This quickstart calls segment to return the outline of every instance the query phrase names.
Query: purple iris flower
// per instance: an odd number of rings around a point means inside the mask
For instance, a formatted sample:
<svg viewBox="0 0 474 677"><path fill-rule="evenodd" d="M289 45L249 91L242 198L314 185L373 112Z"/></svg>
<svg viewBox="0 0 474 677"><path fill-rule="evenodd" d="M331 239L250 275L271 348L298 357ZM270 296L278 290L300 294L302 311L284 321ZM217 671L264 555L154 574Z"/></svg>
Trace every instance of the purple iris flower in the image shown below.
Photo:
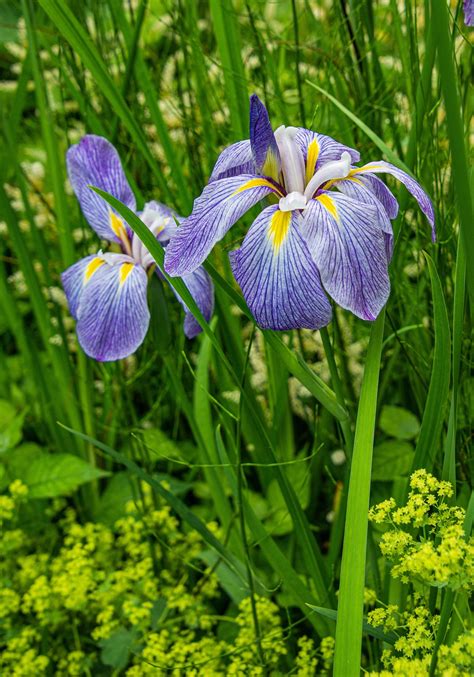
<svg viewBox="0 0 474 677"><path fill-rule="evenodd" d="M92 185L108 192L136 212L136 200L124 173L118 153L112 144L101 136L87 135L67 151L67 166L69 178L87 221L100 238L120 246L121 253L102 252L83 258L62 273L62 280L71 313L76 320L78 339L85 353L99 361L119 360L130 355L142 344L148 329L150 316L147 301L148 274L155 261L138 237L105 200L88 187ZM181 220L173 210L160 203L153 201L146 204L143 211L137 214L165 248L176 230L175 220ZM209 320L212 314L214 293L211 280L202 267L197 268L183 279L205 318ZM184 332L189 339L200 333L200 326L179 296L176 296L185 309Z"/></svg>
<svg viewBox="0 0 474 677"><path fill-rule="evenodd" d="M374 320L386 303L390 289L388 268L393 246L392 220L398 215L398 204L392 193L375 174L388 172L402 182L418 202L433 228L434 214L430 199L415 180L405 172L384 161L372 162L361 167L354 166L360 159L359 153L327 136L302 128L281 126L273 133L266 108L254 94L250 100L250 139L238 142L225 149L217 160L208 185L195 203L191 215L182 222L166 251L165 270L171 275L186 275L197 269L214 246L240 217L258 202L267 197L274 203L264 209L251 226L240 248L230 254L233 273L257 322L261 327L282 330L294 328L320 328L331 320L331 307L325 291L340 305L365 320Z"/></svg>

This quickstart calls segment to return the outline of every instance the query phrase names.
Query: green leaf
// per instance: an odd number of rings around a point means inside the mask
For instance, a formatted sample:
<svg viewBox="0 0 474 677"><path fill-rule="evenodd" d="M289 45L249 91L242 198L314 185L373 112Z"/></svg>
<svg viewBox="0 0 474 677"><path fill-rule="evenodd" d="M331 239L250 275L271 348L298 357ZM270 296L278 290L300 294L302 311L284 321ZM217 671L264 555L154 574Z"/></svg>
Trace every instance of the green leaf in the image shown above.
<svg viewBox="0 0 474 677"><path fill-rule="evenodd" d="M24 469L24 474L18 477L29 487L29 498L50 498L69 495L79 486L95 479L109 475L109 473L96 468L77 456L70 454L51 454L41 453L33 459L31 464Z"/></svg>
<svg viewBox="0 0 474 677"><path fill-rule="evenodd" d="M409 474L413 462L414 454L414 450L412 445L408 441L389 440L378 445L374 449L374 454L372 470L372 480L381 481L391 481L395 479Z"/></svg>
<svg viewBox="0 0 474 677"><path fill-rule="evenodd" d="M282 493L279 487L277 480L272 480L269 485L267 495L267 501L270 507L270 515L264 523L270 533L278 536L290 533L293 529L292 519ZM296 462L286 466L286 470L288 478L294 489L303 510L307 508L309 504L310 494L310 475L308 471L307 463L301 460L305 455L301 453L296 456Z"/></svg>
<svg viewBox="0 0 474 677"><path fill-rule="evenodd" d="M17 446L22 438L22 430L24 419L26 414L26 410L19 414L16 413L15 409L10 409L11 405L7 401L2 401L0 411L0 454L3 454Z"/></svg>
<svg viewBox="0 0 474 677"><path fill-rule="evenodd" d="M167 436L164 432L157 428L150 428L140 432L140 436L146 449L152 457L158 460L168 460L180 459L182 458L182 454L178 445Z"/></svg>
<svg viewBox="0 0 474 677"><path fill-rule="evenodd" d="M101 660L103 664L109 666L118 670L122 670L127 665L130 652L136 638L136 632L121 627L109 637L100 643L102 648L101 655Z"/></svg>
<svg viewBox="0 0 474 677"><path fill-rule="evenodd" d="M412 439L418 435L420 428L420 424L418 418L411 412L399 406L385 405L382 409L379 422L379 426L383 432L392 437L402 440L408 440Z"/></svg>
<svg viewBox="0 0 474 677"><path fill-rule="evenodd" d="M100 497L95 514L96 519L108 525L112 525L119 518L124 515L126 503L134 498L131 484L132 479L127 472L119 472L114 474L107 484L106 488Z"/></svg>
<svg viewBox="0 0 474 677"><path fill-rule="evenodd" d="M17 413L15 407L8 401L0 398L0 431L3 431L12 421L16 416Z"/></svg>

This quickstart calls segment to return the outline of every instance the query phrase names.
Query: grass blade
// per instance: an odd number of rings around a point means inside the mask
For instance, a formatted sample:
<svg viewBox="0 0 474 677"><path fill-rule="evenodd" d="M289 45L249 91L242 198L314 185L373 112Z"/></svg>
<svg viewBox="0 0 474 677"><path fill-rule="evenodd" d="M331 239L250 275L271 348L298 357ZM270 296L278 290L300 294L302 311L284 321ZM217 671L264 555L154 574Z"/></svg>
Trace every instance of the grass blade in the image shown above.
<svg viewBox="0 0 474 677"><path fill-rule="evenodd" d="M419 436L413 463L412 470L423 467L431 470L436 455L437 445L444 419L445 408L448 396L451 368L451 346L449 322L443 293L440 280L432 259L425 253L431 280L433 295L435 342L431 378Z"/></svg>
<svg viewBox="0 0 474 677"><path fill-rule="evenodd" d="M373 325L368 348L357 417L347 503L347 508L339 593L334 666L334 677L359 677L360 673L362 632L363 628L363 597L365 574L370 484L378 386L385 314L383 310Z"/></svg>

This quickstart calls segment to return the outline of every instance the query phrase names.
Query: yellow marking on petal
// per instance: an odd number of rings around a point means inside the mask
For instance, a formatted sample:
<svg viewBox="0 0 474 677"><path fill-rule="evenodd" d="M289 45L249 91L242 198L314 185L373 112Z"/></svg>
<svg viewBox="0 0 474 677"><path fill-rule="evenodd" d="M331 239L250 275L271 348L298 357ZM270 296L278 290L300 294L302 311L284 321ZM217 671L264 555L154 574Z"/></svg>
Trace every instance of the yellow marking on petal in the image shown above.
<svg viewBox="0 0 474 677"><path fill-rule="evenodd" d="M134 263L130 263L126 262L128 263L123 263L120 268L119 275L120 282L120 286L122 286L131 272L134 267Z"/></svg>
<svg viewBox="0 0 474 677"><path fill-rule="evenodd" d="M270 148L267 152L265 161L262 167L262 173L276 180L278 179L278 175L280 169L278 160L273 151Z"/></svg>
<svg viewBox="0 0 474 677"><path fill-rule="evenodd" d="M307 151L306 172L305 178L307 185L315 172L315 168L317 160L319 155L320 149L319 144L316 138L309 143Z"/></svg>
<svg viewBox="0 0 474 677"><path fill-rule="evenodd" d="M291 220L291 212L284 212L277 210L272 217L268 231L268 235L273 238L273 248L277 253L286 238Z"/></svg>
<svg viewBox="0 0 474 677"><path fill-rule="evenodd" d="M334 202L333 198L325 194L321 194L316 198L323 206L333 217L337 221L339 221L339 217L336 206Z"/></svg>
<svg viewBox="0 0 474 677"><path fill-rule="evenodd" d="M382 165L373 164L372 165L356 168L351 169L347 177L351 177L359 173L368 172L369 172L380 169L384 169Z"/></svg>
<svg viewBox="0 0 474 677"><path fill-rule="evenodd" d="M85 269L83 282L84 284L88 282L92 276L105 262L101 257L96 257L90 261Z"/></svg>
<svg viewBox="0 0 474 677"><path fill-rule="evenodd" d="M110 223L111 228L115 235L124 243L128 243L128 235L125 227L123 222L114 212L110 211L109 213Z"/></svg>
<svg viewBox="0 0 474 677"><path fill-rule="evenodd" d="M347 176L347 177L340 179L332 179L322 186L323 190L327 190L333 186L336 182L344 180L348 180L361 185L364 185L363 182L353 176Z"/></svg>
<svg viewBox="0 0 474 677"><path fill-rule="evenodd" d="M244 184L238 188L236 190L231 196L232 197L239 193L252 188L259 187L268 187L278 194L283 197L282 193L268 180L264 178L253 178L248 181Z"/></svg>

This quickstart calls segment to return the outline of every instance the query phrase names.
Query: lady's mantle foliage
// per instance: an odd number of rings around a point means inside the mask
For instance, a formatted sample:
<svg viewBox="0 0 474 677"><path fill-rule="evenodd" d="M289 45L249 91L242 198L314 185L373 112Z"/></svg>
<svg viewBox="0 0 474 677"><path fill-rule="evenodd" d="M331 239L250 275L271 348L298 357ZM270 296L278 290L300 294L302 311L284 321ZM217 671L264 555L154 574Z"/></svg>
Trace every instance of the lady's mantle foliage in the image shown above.
<svg viewBox="0 0 474 677"><path fill-rule="evenodd" d="M165 270L175 276L190 274L200 266L214 246L246 211L264 198L271 196L276 205L265 209L249 229L241 248L231 254L232 269L259 326L280 330L295 328L318 329L331 320L331 309L325 291L339 304L364 319L375 320L389 296L388 266L393 246L392 221L398 214L398 203L388 188L375 174L390 173L407 187L434 229L434 211L430 200L414 178L385 161L374 162L358 167L359 153L327 136L302 128L281 126L273 132L265 106L254 94L250 102L250 139L234 144L223 151L201 196L197 198L191 215L182 222L166 251Z"/></svg>
<svg viewBox="0 0 474 677"><path fill-rule="evenodd" d="M132 210L136 211L136 200L124 173L118 153L111 143L99 136L87 135L67 152L67 165L69 178L87 221L100 238L116 245L121 253L101 252L84 258L62 273L62 281L68 300L71 313L77 321L76 329L81 346L88 355L100 361L111 361L129 356L141 345L147 332L150 318L147 301L148 272L154 265L153 258L130 228L90 186L98 187L110 193ZM176 228L175 220L181 219L174 211L162 204L153 201L146 204L143 212L136 212L162 245L166 247ZM213 286L206 272L200 267L183 278L206 319L210 319L213 307ZM189 339L200 332L200 326L178 296L185 310L184 332Z"/></svg>

